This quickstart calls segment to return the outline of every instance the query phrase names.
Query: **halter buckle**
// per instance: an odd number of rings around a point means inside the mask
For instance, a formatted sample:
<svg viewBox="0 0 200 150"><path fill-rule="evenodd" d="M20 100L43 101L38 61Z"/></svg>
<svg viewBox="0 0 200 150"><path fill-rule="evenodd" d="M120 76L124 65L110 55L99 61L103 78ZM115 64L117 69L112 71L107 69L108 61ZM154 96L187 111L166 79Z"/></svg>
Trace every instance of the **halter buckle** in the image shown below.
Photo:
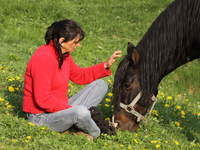
<svg viewBox="0 0 200 150"><path fill-rule="evenodd" d="M130 112L132 110L131 106L127 105L126 110Z"/></svg>
<svg viewBox="0 0 200 150"><path fill-rule="evenodd" d="M153 103L150 107L150 109L149 113L148 113L145 115L144 116L138 112L134 109L135 104L139 101L142 96L142 92L139 92L137 96L133 99L131 103L127 105L122 103L120 103L120 107L126 111L127 112L136 116L137 118L137 122L139 122L144 119L147 115L148 114L151 112L154 107L157 100L155 96L153 95L151 99L152 99Z"/></svg>

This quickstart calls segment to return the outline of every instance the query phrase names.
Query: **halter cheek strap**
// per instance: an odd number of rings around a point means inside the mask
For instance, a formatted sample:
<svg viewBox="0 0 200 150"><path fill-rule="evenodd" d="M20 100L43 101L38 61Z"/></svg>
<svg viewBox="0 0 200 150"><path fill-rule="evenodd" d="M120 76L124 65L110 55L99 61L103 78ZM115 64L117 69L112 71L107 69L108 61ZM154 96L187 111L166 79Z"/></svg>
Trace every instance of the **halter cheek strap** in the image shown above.
<svg viewBox="0 0 200 150"><path fill-rule="evenodd" d="M122 108L127 111L127 112L132 114L136 116L137 118L137 122L139 122L144 119L145 116L141 115L141 114L134 110L134 108L129 108L131 107L126 105L122 103L120 104L121 108Z"/></svg>
<svg viewBox="0 0 200 150"><path fill-rule="evenodd" d="M126 105L127 104L120 103L120 107L127 111L127 112L132 114L136 116L137 118L137 122L139 122L143 119L144 119L145 116L144 116L136 111L135 111L134 107L137 102L139 101L142 96L142 92L139 92L137 95L130 104Z"/></svg>

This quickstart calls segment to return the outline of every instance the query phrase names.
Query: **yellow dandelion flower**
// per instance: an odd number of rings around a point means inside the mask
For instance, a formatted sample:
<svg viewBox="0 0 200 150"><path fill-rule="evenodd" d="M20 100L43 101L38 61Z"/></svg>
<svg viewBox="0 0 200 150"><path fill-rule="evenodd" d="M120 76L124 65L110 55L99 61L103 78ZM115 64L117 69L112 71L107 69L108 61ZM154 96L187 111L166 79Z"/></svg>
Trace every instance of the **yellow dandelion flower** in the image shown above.
<svg viewBox="0 0 200 150"><path fill-rule="evenodd" d="M158 116L158 111L156 110L152 110L151 112L153 115Z"/></svg>
<svg viewBox="0 0 200 150"><path fill-rule="evenodd" d="M167 108L171 106L169 104L165 104L165 105L163 106Z"/></svg>
<svg viewBox="0 0 200 150"><path fill-rule="evenodd" d="M179 142L175 140L174 142L176 145L180 145L180 143Z"/></svg>
<svg viewBox="0 0 200 150"><path fill-rule="evenodd" d="M180 106L179 105L175 106L176 109L179 110L183 107Z"/></svg>
<svg viewBox="0 0 200 150"><path fill-rule="evenodd" d="M8 77L8 81L14 81L16 79L14 77L10 77L9 79Z"/></svg>
<svg viewBox="0 0 200 150"><path fill-rule="evenodd" d="M137 144L140 142L136 139L133 139L133 142Z"/></svg>
<svg viewBox="0 0 200 150"><path fill-rule="evenodd" d="M109 82L107 83L112 84L112 81L110 79L106 81Z"/></svg>
<svg viewBox="0 0 200 150"><path fill-rule="evenodd" d="M183 95L182 94L178 94L176 95L177 99L182 99L183 97Z"/></svg>
<svg viewBox="0 0 200 150"><path fill-rule="evenodd" d="M124 147L124 145L122 144L120 144L120 147Z"/></svg>
<svg viewBox="0 0 200 150"><path fill-rule="evenodd" d="M8 103L10 102L6 102L5 104L6 106L11 104Z"/></svg>
<svg viewBox="0 0 200 150"><path fill-rule="evenodd" d="M190 101L188 100L190 99L185 99L186 102Z"/></svg>
<svg viewBox="0 0 200 150"><path fill-rule="evenodd" d="M185 116L187 114L183 111L182 111L179 113L183 116Z"/></svg>
<svg viewBox="0 0 200 150"><path fill-rule="evenodd" d="M104 143L104 146L108 146L108 143Z"/></svg>
<svg viewBox="0 0 200 150"><path fill-rule="evenodd" d="M109 92L107 95L111 97L113 96L113 93Z"/></svg>
<svg viewBox="0 0 200 150"><path fill-rule="evenodd" d="M151 144L155 144L159 142L158 140L154 140L150 141Z"/></svg>
<svg viewBox="0 0 200 150"><path fill-rule="evenodd" d="M103 105L106 107L107 107L111 106L108 104Z"/></svg>
<svg viewBox="0 0 200 150"><path fill-rule="evenodd" d="M161 145L160 144L156 144L155 146L157 149L160 148Z"/></svg>
<svg viewBox="0 0 200 150"><path fill-rule="evenodd" d="M7 80L10 82L14 81L10 78Z"/></svg>
<svg viewBox="0 0 200 150"><path fill-rule="evenodd" d="M107 120L109 121L111 119L108 117L104 119Z"/></svg>
<svg viewBox="0 0 200 150"><path fill-rule="evenodd" d="M158 96L156 97L160 98L164 98L165 96L166 95L162 92L158 92Z"/></svg>
<svg viewBox="0 0 200 150"><path fill-rule="evenodd" d="M43 130L47 129L44 127L39 128L42 130Z"/></svg>
<svg viewBox="0 0 200 150"><path fill-rule="evenodd" d="M176 121L173 123L178 127L180 127L180 123Z"/></svg>
<svg viewBox="0 0 200 150"><path fill-rule="evenodd" d="M105 101L107 102L111 102L111 99L110 98L106 98Z"/></svg>
<svg viewBox="0 0 200 150"><path fill-rule="evenodd" d="M19 91L19 88L17 87L14 89L17 91Z"/></svg>
<svg viewBox="0 0 200 150"><path fill-rule="evenodd" d="M14 92L15 91L14 87L10 86L8 88L9 93L10 92Z"/></svg>
<svg viewBox="0 0 200 150"><path fill-rule="evenodd" d="M73 88L73 84L69 83L69 87L72 88Z"/></svg>
<svg viewBox="0 0 200 150"><path fill-rule="evenodd" d="M27 136L26 139L31 140L33 138L31 136Z"/></svg>
<svg viewBox="0 0 200 150"><path fill-rule="evenodd" d="M28 143L30 141L27 139L25 139L24 142Z"/></svg>
<svg viewBox="0 0 200 150"><path fill-rule="evenodd" d="M9 109L14 108L14 106L13 106L9 104L10 105L6 105L6 108Z"/></svg>
<svg viewBox="0 0 200 150"><path fill-rule="evenodd" d="M185 115L181 115L181 118L185 118Z"/></svg>
<svg viewBox="0 0 200 150"><path fill-rule="evenodd" d="M20 77L18 76L15 77L16 80L20 80Z"/></svg>
<svg viewBox="0 0 200 150"><path fill-rule="evenodd" d="M128 150L133 150L132 146L130 145L128 145Z"/></svg>
<svg viewBox="0 0 200 150"><path fill-rule="evenodd" d="M26 123L31 126L35 126L35 124L31 122Z"/></svg>
<svg viewBox="0 0 200 150"><path fill-rule="evenodd" d="M6 101L5 100L5 99L0 97L0 102Z"/></svg>
<svg viewBox="0 0 200 150"><path fill-rule="evenodd" d="M16 143L17 141L17 139L11 139L11 142Z"/></svg>
<svg viewBox="0 0 200 150"><path fill-rule="evenodd" d="M172 100L174 98L171 96L167 96L166 100L167 99L168 100Z"/></svg>
<svg viewBox="0 0 200 150"><path fill-rule="evenodd" d="M192 147L196 147L197 144L193 142L190 143Z"/></svg>

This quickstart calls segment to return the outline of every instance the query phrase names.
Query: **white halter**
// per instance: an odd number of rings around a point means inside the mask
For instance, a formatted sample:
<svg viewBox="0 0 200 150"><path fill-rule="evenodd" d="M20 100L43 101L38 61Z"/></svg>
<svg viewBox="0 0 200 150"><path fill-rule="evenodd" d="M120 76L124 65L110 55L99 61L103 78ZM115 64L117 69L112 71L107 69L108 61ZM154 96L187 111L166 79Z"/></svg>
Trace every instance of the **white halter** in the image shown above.
<svg viewBox="0 0 200 150"><path fill-rule="evenodd" d="M135 98L133 99L131 103L127 105L122 103L120 103L120 107L122 108L129 113L130 113L136 116L137 118L137 122L139 122L144 119L147 115L151 113L151 112L154 107L157 100L155 96L153 95L151 99L152 99L153 103L150 108L148 112L148 114L147 112L144 116L138 112L134 109L135 104L137 103L142 96L142 92L139 92ZM112 116L112 120L111 124L116 128L118 124L119 123L115 123L114 115Z"/></svg>

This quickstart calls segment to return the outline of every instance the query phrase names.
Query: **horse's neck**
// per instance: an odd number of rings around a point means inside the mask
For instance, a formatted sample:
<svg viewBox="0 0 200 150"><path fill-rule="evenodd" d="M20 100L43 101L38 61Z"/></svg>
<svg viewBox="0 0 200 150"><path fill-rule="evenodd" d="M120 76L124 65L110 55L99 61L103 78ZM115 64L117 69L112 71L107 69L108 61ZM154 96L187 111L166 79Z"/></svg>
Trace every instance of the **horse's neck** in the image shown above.
<svg viewBox="0 0 200 150"><path fill-rule="evenodd" d="M190 50L190 53L186 52L185 53L186 49L182 49L179 53L181 54L179 55L176 53L174 53L169 56L161 55L163 54L157 55L157 57L153 59L147 59L142 63L141 64L141 78L143 79L142 82L143 89L152 93L155 95L157 94L157 89L160 82L163 78L176 69L181 66L188 62L200 57L200 51L197 52L193 49ZM196 53L196 55L194 55L194 58L191 54L195 51ZM161 53L163 52L161 49Z"/></svg>
<svg viewBox="0 0 200 150"><path fill-rule="evenodd" d="M181 1L177 0L172 4L156 19L143 38L139 43L137 47L141 54L141 65L140 63L142 89L152 92L156 95L157 88L161 80L168 74L174 70L178 67L188 62L200 57L200 50L199 52L200 44L200 37L198 33L200 32L199 25L200 27L200 11L199 7L200 5L200 1L195 0L193 1L184 1L188 3L186 4ZM195 46L197 47L195 50Z"/></svg>

